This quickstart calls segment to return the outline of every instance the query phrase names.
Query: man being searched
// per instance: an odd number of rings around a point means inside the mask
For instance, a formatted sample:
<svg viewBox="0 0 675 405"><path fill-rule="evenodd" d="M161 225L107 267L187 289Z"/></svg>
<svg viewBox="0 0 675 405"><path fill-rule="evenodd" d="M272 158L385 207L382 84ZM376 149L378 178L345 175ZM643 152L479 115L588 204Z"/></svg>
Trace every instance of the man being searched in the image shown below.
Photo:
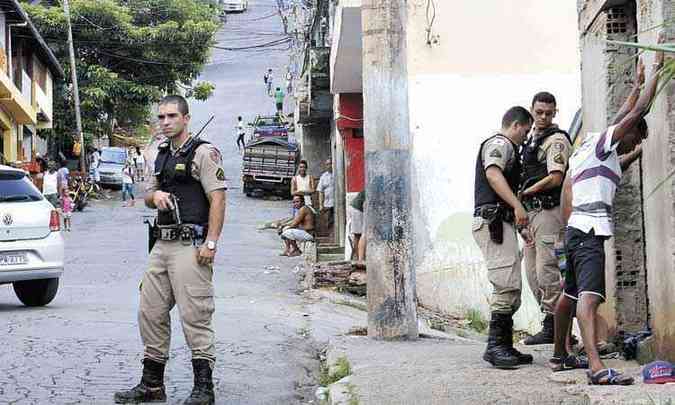
<svg viewBox="0 0 675 405"><path fill-rule="evenodd" d="M526 138L533 125L533 118L527 109L517 106L508 110L503 117L501 133L492 136L482 143L477 156L475 168L475 207L472 233L487 265L488 278L494 288L490 303L491 315L487 348L482 358L497 368L511 369L523 364L530 364L533 360L532 355L520 353L513 346L513 314L520 308L521 298L521 270L516 229L524 229L528 224L528 215L516 195L521 171L520 157L516 151Z"/></svg>
<svg viewBox="0 0 675 405"><path fill-rule="evenodd" d="M524 340L525 345L552 344L554 336L554 312L557 301L561 293L561 278L555 251L555 244L562 240L563 227L560 209L560 196L563 180L572 146L567 134L552 122L557 112L556 98L548 92L540 92L533 97L531 109L535 122L533 131L522 149L522 157L523 172L521 178L520 192L521 201L528 212L529 232L532 242L524 248L525 267L528 284L545 316L542 331Z"/></svg>
<svg viewBox="0 0 675 405"><path fill-rule="evenodd" d="M157 240L151 250L148 269L144 274L140 290L139 327L144 348L143 371L140 383L129 390L115 393L115 403L161 402L166 400L164 381L165 365L168 359L171 334L170 310L177 304L186 341L191 353L194 376L194 388L184 404L213 404L215 400L212 378L212 372L215 360L215 338L211 320L214 311L213 262L225 215L225 180L220 151L207 142L193 137L188 132L190 117L187 101L181 96L168 96L159 101L159 127L168 140L160 145L155 164L155 174L152 178L144 201L147 207L159 210L154 234Z"/></svg>
<svg viewBox="0 0 675 405"><path fill-rule="evenodd" d="M296 211L295 217L280 229L281 233L281 237L284 242L285 247L284 251L279 255L283 256L287 256L291 257L298 256L303 253L298 246L298 242L314 241L314 219L315 213L311 207L305 205L303 196L296 194L293 198L293 206Z"/></svg>
<svg viewBox="0 0 675 405"><path fill-rule="evenodd" d="M613 235L613 199L621 178L622 170L640 155L639 145L648 135L646 122L644 118L655 95L660 71L663 63L663 52L657 52L651 76L640 95L640 89L644 81L644 67L640 61L637 70L637 80L628 98L609 127L600 133L589 133L570 158L568 175L563 186L563 215L568 218L565 238L567 269L565 275L564 294L559 300L555 315L555 338L554 357L548 362L553 371L589 367L587 383L595 385L629 385L633 383L633 378L607 367L599 357L596 340L597 311L600 304L605 301L605 259L604 242ZM588 364L576 358L565 350L565 337L571 321L576 301L576 315L579 322L584 347L588 357ZM664 39L660 35L659 44Z"/></svg>

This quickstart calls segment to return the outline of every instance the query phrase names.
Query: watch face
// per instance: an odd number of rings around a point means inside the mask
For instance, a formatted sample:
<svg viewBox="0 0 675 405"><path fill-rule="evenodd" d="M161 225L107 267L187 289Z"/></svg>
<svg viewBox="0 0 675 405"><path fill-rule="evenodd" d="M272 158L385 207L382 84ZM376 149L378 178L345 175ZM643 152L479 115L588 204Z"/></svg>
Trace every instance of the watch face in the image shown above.
<svg viewBox="0 0 675 405"><path fill-rule="evenodd" d="M216 247L216 243L213 241L207 241L207 248L211 250L215 249Z"/></svg>

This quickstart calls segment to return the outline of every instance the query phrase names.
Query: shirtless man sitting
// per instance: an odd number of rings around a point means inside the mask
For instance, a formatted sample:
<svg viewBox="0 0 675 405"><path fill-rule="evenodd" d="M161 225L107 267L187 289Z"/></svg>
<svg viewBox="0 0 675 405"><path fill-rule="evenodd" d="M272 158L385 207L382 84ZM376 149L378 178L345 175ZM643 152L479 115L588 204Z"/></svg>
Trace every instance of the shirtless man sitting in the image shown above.
<svg viewBox="0 0 675 405"><path fill-rule="evenodd" d="M285 250L279 255L293 257L302 254L296 242L314 241L314 218L315 214L310 207L306 206L304 201L304 197L296 194L293 198L293 206L296 210L296 216L282 228L281 237L285 244Z"/></svg>

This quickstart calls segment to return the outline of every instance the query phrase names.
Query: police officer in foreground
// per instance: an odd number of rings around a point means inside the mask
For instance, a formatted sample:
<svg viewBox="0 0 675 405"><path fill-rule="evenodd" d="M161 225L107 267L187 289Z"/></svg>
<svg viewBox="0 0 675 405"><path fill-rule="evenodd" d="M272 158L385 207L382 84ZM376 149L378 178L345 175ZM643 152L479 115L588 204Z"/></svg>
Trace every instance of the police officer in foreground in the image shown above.
<svg viewBox="0 0 675 405"><path fill-rule="evenodd" d="M526 138L533 124L533 118L526 108L518 106L508 110L503 117L501 133L492 136L481 144L476 161L475 186L475 208L472 229L473 236L482 253L487 266L488 278L493 286L488 342L483 359L498 368L511 369L523 364L530 364L533 360L532 355L520 353L513 346L513 315L519 308L521 301L521 270L517 236L517 230L526 229L528 222L527 213L516 195L521 173L519 148Z"/></svg>
<svg viewBox="0 0 675 405"><path fill-rule="evenodd" d="M213 262L223 224L225 211L225 180L221 156L218 150L207 142L192 137L188 131L190 116L186 100L180 96L167 96L160 101L158 118L160 128L167 141L161 144L155 163L155 172L145 199L146 206L158 209L157 225L154 230L157 241L151 250L148 269L143 278L140 291L139 326L144 348L143 371L140 383L129 390L115 393L115 403L165 402L164 371L169 353L171 329L170 310L177 304L186 341L191 351L194 376L194 389L183 404L213 404L215 400L212 375L215 358L215 337L211 322L214 309Z"/></svg>
<svg viewBox="0 0 675 405"><path fill-rule="evenodd" d="M525 339L524 344L529 345L552 344L554 339L554 314L557 301L561 293L561 276L554 248L557 243L562 243L564 231L560 208L560 198L564 176L572 149L568 134L553 123L557 110L556 98L548 92L540 92L535 95L532 102L531 112L535 120L534 130L522 149L522 158L523 172L521 177L520 196L529 218L529 232L533 242L524 247L525 270L529 285L545 317L542 330L538 333Z"/></svg>

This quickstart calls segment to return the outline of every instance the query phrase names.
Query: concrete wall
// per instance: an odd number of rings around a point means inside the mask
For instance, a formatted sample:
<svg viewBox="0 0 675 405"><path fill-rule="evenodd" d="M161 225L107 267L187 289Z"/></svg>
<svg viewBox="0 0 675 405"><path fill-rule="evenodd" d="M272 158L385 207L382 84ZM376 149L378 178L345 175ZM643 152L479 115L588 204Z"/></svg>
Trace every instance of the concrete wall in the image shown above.
<svg viewBox="0 0 675 405"><path fill-rule="evenodd" d="M298 140L301 152L301 159L308 161L308 171L310 175L319 178L323 170L322 163L331 157L331 130L330 126L311 125L303 125Z"/></svg>
<svg viewBox="0 0 675 405"><path fill-rule="evenodd" d="M655 102L647 119L649 126L649 138L643 147L643 192L644 198L648 296L650 313L650 322L655 336L657 357L675 362L675 282L675 222L675 205L674 200L675 178L669 177L675 168L675 122L672 118L675 111L675 86L671 83ZM644 29L659 25L674 18L673 11L674 3L669 0L638 1L637 13L640 31L639 40L643 42L655 43L657 31ZM665 26L666 35L670 39L675 38L675 26L668 22ZM645 56L645 66L651 66L653 55L648 52Z"/></svg>
<svg viewBox="0 0 675 405"><path fill-rule="evenodd" d="M487 317L489 309L488 301L491 291L483 261L471 234L475 159L480 142L498 130L502 114L513 105L529 106L532 97L537 91L548 90L557 95L560 110L557 121L563 128L568 126L580 102L575 5L526 0L517 10L508 2L493 0L480 2L436 2L436 19L431 31L438 44L427 45L427 20L425 6L410 2L408 28L410 115L411 134L413 141L412 165L413 179L414 257L417 275L417 293L420 304L448 313L462 315L469 309L478 309ZM523 304L516 318L516 327L534 332L539 328L540 312L524 280L523 285ZM521 54L512 48L514 43L526 44L527 52ZM476 20L491 28L483 33L474 26ZM456 40L465 37L471 31L471 41Z"/></svg>

